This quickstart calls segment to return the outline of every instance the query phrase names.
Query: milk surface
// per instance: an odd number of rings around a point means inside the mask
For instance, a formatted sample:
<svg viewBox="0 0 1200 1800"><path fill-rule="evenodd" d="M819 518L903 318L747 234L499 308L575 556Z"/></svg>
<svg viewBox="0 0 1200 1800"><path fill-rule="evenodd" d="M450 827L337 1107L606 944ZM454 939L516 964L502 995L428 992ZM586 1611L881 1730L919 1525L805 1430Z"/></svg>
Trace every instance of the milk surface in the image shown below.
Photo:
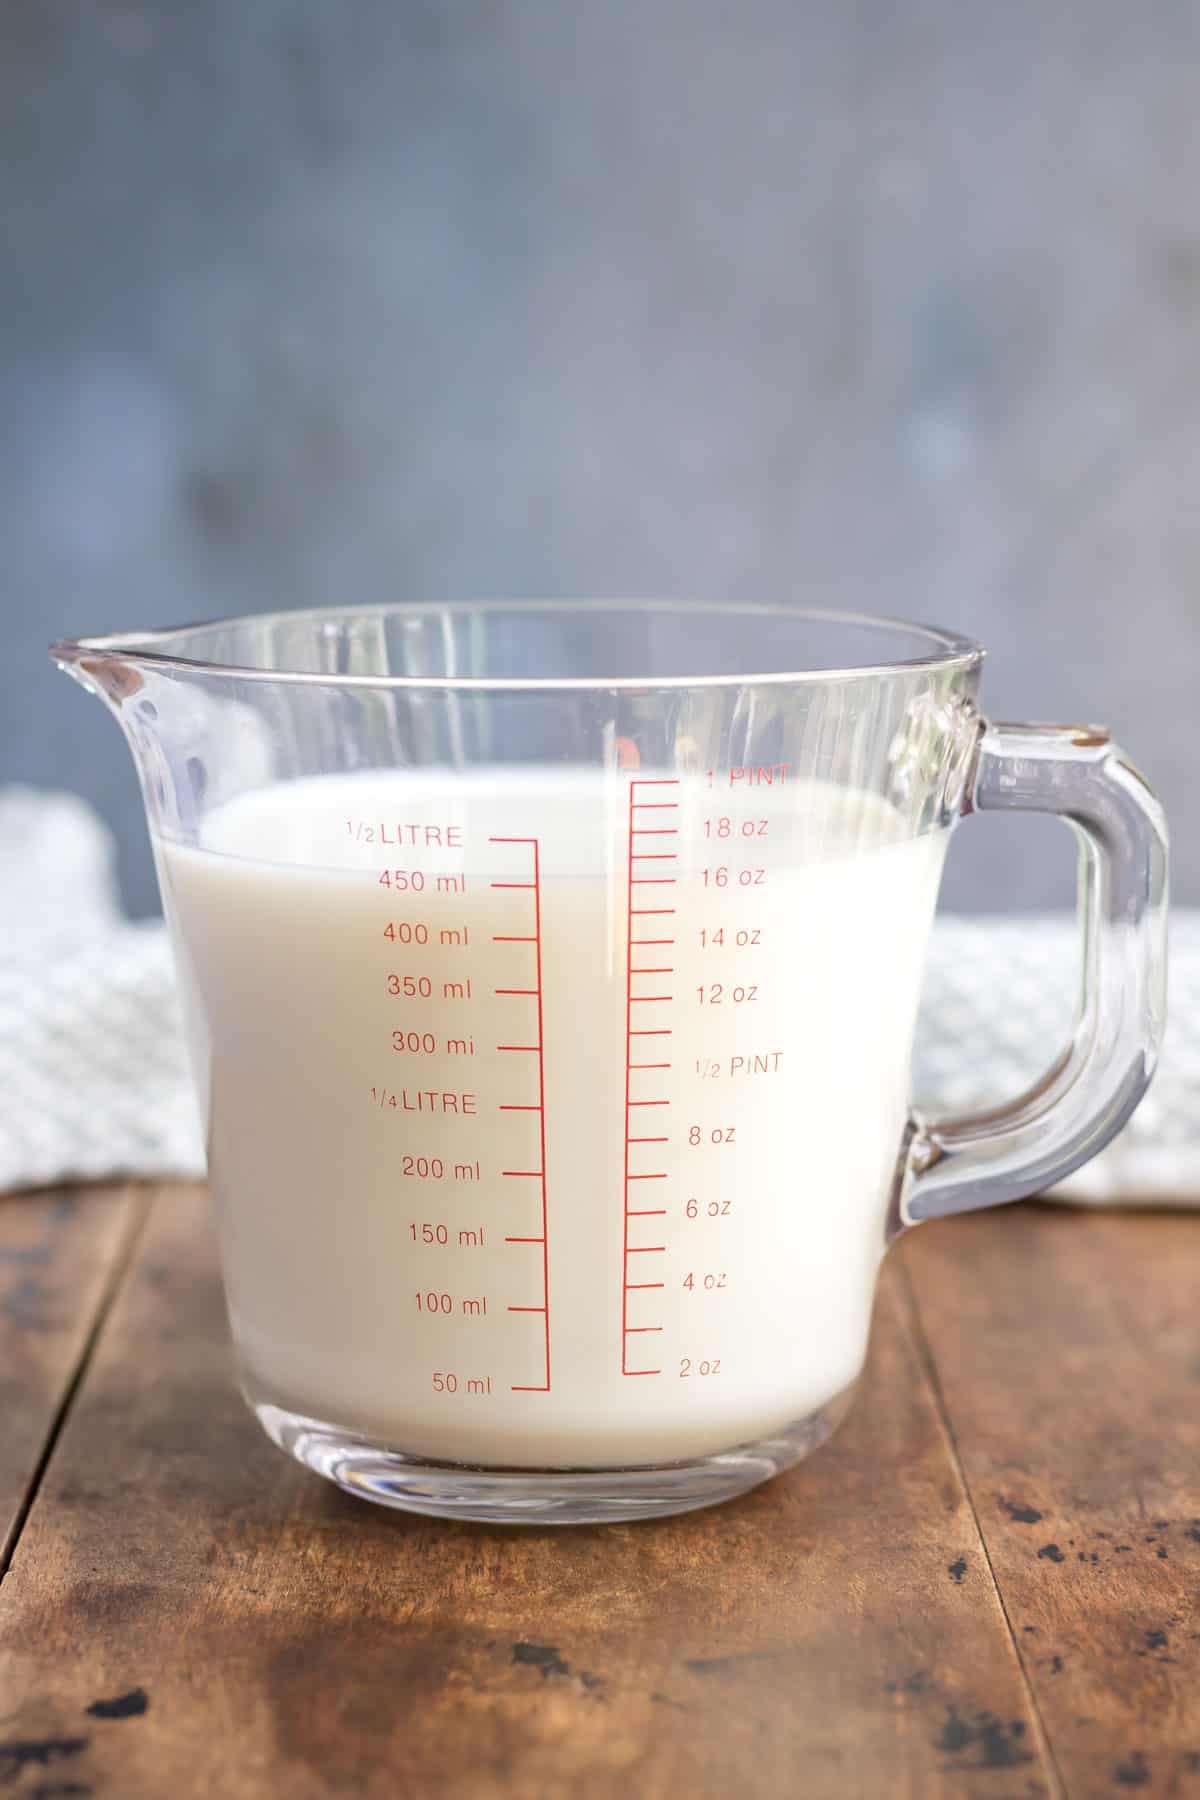
<svg viewBox="0 0 1200 1800"><path fill-rule="evenodd" d="M907 1103L911 1042L946 833L910 838L884 801L761 769L708 771L681 779L636 772L401 772L298 781L247 795L208 817L199 847L157 842L159 870L183 981L234 1335L254 1397L432 1459L520 1467L610 1467L684 1460L769 1436L830 1401L859 1374Z"/></svg>

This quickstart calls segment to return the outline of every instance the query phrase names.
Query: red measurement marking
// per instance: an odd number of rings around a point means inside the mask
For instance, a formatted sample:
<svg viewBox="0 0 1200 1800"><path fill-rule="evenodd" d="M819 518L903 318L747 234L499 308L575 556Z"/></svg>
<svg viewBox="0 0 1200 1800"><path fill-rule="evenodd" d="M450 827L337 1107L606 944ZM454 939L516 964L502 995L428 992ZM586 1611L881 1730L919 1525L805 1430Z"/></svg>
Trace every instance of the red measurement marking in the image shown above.
<svg viewBox="0 0 1200 1800"><path fill-rule="evenodd" d="M622 1374L627 1373L628 1327L629 1180L630 1166L629 1112L631 1105L631 1077L629 1047L631 1020L632 880L634 796L635 783L631 779L629 790L627 861L627 957L626 980L626 1044L624 1098L625 1109L622 1134L624 1146L622 1308L621 1333Z"/></svg>
<svg viewBox="0 0 1200 1800"><path fill-rule="evenodd" d="M537 1057L537 1103L503 1104L498 1110L535 1112L538 1116L539 1166L536 1170L503 1170L505 1177L536 1179L540 1184L541 1236L507 1237L506 1242L541 1245L543 1299L542 1306L509 1306L509 1312L542 1316L544 1323L544 1381L539 1384L512 1384L512 1392L548 1393L551 1389L551 1344L549 1291L547 1143L546 1138L540 845L537 837L493 837L490 842L527 845L532 851L532 881L491 883L494 888L526 890L533 894L534 928L532 934L494 934L493 942L532 942L535 947L534 987L530 988L507 988L494 990L499 994L536 1000L536 1044L498 1044L497 1051L534 1053Z"/></svg>
<svg viewBox="0 0 1200 1800"><path fill-rule="evenodd" d="M629 1293L663 1287L664 1283L630 1282L631 1256L662 1252L666 1246L642 1246L631 1242L631 1220L647 1216L665 1216L667 1208L640 1208L632 1206L633 1183L668 1179L665 1173L638 1172L631 1167L631 1150L634 1145L669 1141L666 1136L647 1136L631 1131L632 1112L635 1108L670 1105L666 1098L637 1096L633 1074L670 1068L670 1062L634 1062L634 1040L673 1034L669 1027L635 1029L632 1024L634 1004L669 1004L674 996L664 993L646 995L633 993L634 977L674 973L673 967L635 967L632 954L635 946L674 944L672 937L649 938L635 937L635 919L674 916L675 907L635 906L634 887L650 885L676 885L678 877L635 874L635 865L641 862L678 860L676 851L643 851L634 844L635 837L679 835L679 827L641 825L639 816L643 810L678 810L679 801L665 798L644 799L644 790L679 785L678 778L632 778L629 784L626 855L627 917L625 1055L621 1365L623 1376L660 1375L661 1370L631 1366L629 1337L662 1332L662 1325L630 1323Z"/></svg>

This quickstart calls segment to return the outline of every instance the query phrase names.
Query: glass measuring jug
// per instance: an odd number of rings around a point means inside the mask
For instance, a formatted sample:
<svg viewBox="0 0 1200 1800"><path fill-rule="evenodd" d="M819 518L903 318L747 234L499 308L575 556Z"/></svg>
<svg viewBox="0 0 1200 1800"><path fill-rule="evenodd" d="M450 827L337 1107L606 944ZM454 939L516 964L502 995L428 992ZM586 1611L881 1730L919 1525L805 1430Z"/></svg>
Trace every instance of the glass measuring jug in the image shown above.
<svg viewBox="0 0 1200 1800"><path fill-rule="evenodd" d="M230 1317L245 1394L274 1441L351 1492L425 1513L506 1521L579 1521L665 1514L730 1498L819 1446L846 1411L863 1367L876 1271L889 1241L910 1223L1035 1192L1095 1153L1125 1121L1148 1082L1163 1024L1165 835L1157 801L1101 730L990 725L976 705L982 651L945 631L785 608L533 604L373 608L282 614L56 646L57 660L113 709L134 752L177 960L209 1156ZM966 813L1002 807L1059 813L1080 837L1084 977L1075 1038L1038 1088L987 1118L924 1122L910 1113L907 1077L924 957L949 832Z"/></svg>

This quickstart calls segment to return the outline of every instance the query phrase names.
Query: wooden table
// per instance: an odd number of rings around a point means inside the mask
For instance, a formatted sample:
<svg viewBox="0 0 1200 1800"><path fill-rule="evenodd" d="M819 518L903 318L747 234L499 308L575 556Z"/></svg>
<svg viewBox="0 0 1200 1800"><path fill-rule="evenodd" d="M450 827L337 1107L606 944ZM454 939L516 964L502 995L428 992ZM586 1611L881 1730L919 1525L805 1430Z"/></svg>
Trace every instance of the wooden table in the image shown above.
<svg viewBox="0 0 1200 1800"><path fill-rule="evenodd" d="M1200 1796L1200 1216L1086 1214L1028 1206L924 1228L902 1242L885 1267L867 1378L851 1421L813 1461L734 1505L672 1521L552 1532L449 1525L385 1512L345 1498L274 1451L236 1396L202 1189L86 1189L0 1199L0 1533L8 1533L0 1598L0 1793L48 1800L359 1796L665 1797L690 1796Z"/></svg>

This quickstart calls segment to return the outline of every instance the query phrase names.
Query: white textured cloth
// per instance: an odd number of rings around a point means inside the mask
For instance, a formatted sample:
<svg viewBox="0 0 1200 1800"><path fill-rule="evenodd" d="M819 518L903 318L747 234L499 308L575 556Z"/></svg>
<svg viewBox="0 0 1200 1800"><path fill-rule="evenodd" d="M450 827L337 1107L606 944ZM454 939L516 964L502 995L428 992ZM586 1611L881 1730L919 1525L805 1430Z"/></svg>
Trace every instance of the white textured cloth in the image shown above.
<svg viewBox="0 0 1200 1800"><path fill-rule="evenodd" d="M112 840L91 810L75 796L9 788L0 798L0 1190L117 1176L194 1176L203 1171L203 1153L188 1077L169 945L161 922L130 924L118 911ZM916 1056L917 1104L928 1113L973 1109L1016 1095L1051 1063L1069 1031L1078 975L1078 935L1072 918L940 918L935 929ZM1190 996L1200 993L1200 913L1183 913L1173 919L1171 1023L1163 1066L1147 1099L1117 1142L1062 1186L1062 1197L1096 1202L1189 1203L1200 1190L1200 1029Z"/></svg>
<svg viewBox="0 0 1200 1800"><path fill-rule="evenodd" d="M915 1054L914 1087L917 1107L929 1116L979 1110L1016 1097L1046 1072L1069 1039L1080 978L1081 940L1074 914L992 917L939 916L933 933ZM1192 1205L1200 1204L1200 1007L1191 1003L1200 996L1200 910L1176 910L1172 915L1168 1024L1159 1068L1150 1089L1128 1125L1112 1144L1058 1186L1055 1197L1101 1204Z"/></svg>
<svg viewBox="0 0 1200 1800"><path fill-rule="evenodd" d="M0 792L0 1161L0 1190L122 1175L194 1175L203 1172L204 1160L185 1057L169 944L161 921L131 924L119 913L112 839L90 808L74 796L11 788Z"/></svg>

